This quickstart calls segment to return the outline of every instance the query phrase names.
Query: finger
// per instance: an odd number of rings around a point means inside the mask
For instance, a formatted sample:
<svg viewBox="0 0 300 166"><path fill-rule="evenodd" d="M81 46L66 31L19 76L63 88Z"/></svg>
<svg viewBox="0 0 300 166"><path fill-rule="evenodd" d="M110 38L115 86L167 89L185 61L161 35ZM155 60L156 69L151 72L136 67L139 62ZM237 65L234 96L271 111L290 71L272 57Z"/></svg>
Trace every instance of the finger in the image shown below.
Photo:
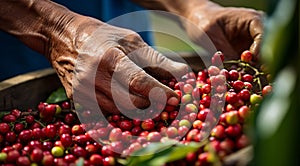
<svg viewBox="0 0 300 166"><path fill-rule="evenodd" d="M106 53L102 56L104 57L100 62L98 67L96 76L95 81L95 87L97 91L105 94L109 99L114 101L116 105L124 109L121 110L131 110L139 108L139 109L146 108L150 105L150 102L147 97L145 97L139 94L132 93L127 86L127 89L123 84L119 83L125 81L123 80L116 80L115 77L118 73L114 72L114 70L119 62L121 58L127 58L124 53L117 48L112 48L105 52ZM131 71L125 71L121 72L120 71L121 76L125 72L129 72L130 73ZM130 65L128 64L123 64L126 65ZM127 75L124 76L127 77Z"/></svg>
<svg viewBox="0 0 300 166"><path fill-rule="evenodd" d="M99 86L99 84L96 84L96 93L102 93L107 94L106 97L113 102L113 103L121 112L130 110L147 108L150 104L150 101L146 98L142 96L134 94L133 95L130 91L125 89L119 82L111 78L107 82L107 86ZM104 81L96 79L96 82L103 82Z"/></svg>
<svg viewBox="0 0 300 166"><path fill-rule="evenodd" d="M183 75L187 73L189 69L187 65L183 63L176 62L171 60L149 46L144 46L144 47L136 49L128 54L127 55L131 60L139 66L143 68L146 68L151 74L152 75L159 78L170 78L174 77L175 78L179 78Z"/></svg>
<svg viewBox="0 0 300 166"><path fill-rule="evenodd" d="M113 101L104 94L101 92L97 91L96 93L96 97L101 110L105 115L110 114L119 114L120 112L120 111Z"/></svg>
<svg viewBox="0 0 300 166"><path fill-rule="evenodd" d="M110 113L119 113L119 111L118 109L110 99L104 94L96 89L95 90L93 94L91 90L87 89L88 87L92 87L91 83L87 81L83 80L80 81L84 82L84 83L74 89L76 92L74 98L74 100L82 106L83 106L84 110L86 109L91 110L95 113L97 110L102 111L98 113L101 113L105 115L106 115ZM79 110L75 110L79 113L81 112L80 108ZM94 118L96 119L102 116L100 116L100 115L96 117ZM98 109L99 107L100 109L100 110Z"/></svg>
<svg viewBox="0 0 300 166"><path fill-rule="evenodd" d="M263 30L263 25L261 21L261 17L258 16L254 18L250 23L249 29L251 37L253 38L253 42L250 47L250 50L254 56L255 57L254 60L256 59L256 60L258 59L258 55L260 51L260 46L261 46Z"/></svg>
<svg viewBox="0 0 300 166"><path fill-rule="evenodd" d="M238 55L238 54L235 50L230 43L231 43L228 39L224 34L224 31L221 29L219 29L219 26L215 25L210 29L215 29L214 31L208 30L208 35L211 36L211 40L213 41L213 45L214 44L216 49L223 52L225 56L225 59L228 60L237 59Z"/></svg>
<svg viewBox="0 0 300 166"><path fill-rule="evenodd" d="M221 21L217 23L207 23L199 22L199 24L196 24L188 23L188 28L187 32L190 37L196 44L205 49L205 50L209 55L213 55L217 50L223 52L225 56L225 59L232 59L237 57L237 53L230 43L231 43L225 35L226 35L226 31L225 30L227 25L226 24L220 25L218 25L223 23Z"/></svg>
<svg viewBox="0 0 300 166"><path fill-rule="evenodd" d="M142 96L149 99L150 101L152 100L156 102L161 102L164 104L163 102L167 100L169 104L173 105L174 104L179 104L175 102L171 102L171 101L178 100L177 95L173 90L166 86L161 83L148 74L141 68L138 66L126 56L125 55L121 50L115 49L114 50L113 54L117 54L122 58L119 58L115 65L114 71L113 74L113 79L115 79L122 84L125 88L125 89L128 88L129 92L133 94ZM149 96L151 91L155 91L158 93L152 93L151 92L152 96Z"/></svg>

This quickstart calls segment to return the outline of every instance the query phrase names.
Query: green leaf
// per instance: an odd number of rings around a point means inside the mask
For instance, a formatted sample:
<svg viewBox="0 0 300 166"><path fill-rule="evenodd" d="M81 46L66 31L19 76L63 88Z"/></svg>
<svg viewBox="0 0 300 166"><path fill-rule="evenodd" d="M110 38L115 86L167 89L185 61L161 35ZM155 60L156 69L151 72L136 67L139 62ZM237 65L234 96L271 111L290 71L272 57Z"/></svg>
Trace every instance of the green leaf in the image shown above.
<svg viewBox="0 0 300 166"><path fill-rule="evenodd" d="M77 166L83 166L84 164L84 159L85 158L81 157L77 160L76 165Z"/></svg>
<svg viewBox="0 0 300 166"><path fill-rule="evenodd" d="M10 113L10 111L1 111L0 114L0 119L4 118L2 117Z"/></svg>
<svg viewBox="0 0 300 166"><path fill-rule="evenodd" d="M64 101L66 101L68 98L66 94L65 89L62 87L59 88L55 91L51 93L49 97L47 98L46 102L49 103L58 103Z"/></svg>
<svg viewBox="0 0 300 166"><path fill-rule="evenodd" d="M199 143L193 142L189 143L188 145L180 144L174 141L169 140L171 141L163 143L152 143L146 147L139 150L133 153L133 155L128 158L127 161L126 165L130 166L141 165L146 166L150 166L165 165L163 164L183 159L189 152L193 152L196 151L207 143L207 141L203 141Z"/></svg>

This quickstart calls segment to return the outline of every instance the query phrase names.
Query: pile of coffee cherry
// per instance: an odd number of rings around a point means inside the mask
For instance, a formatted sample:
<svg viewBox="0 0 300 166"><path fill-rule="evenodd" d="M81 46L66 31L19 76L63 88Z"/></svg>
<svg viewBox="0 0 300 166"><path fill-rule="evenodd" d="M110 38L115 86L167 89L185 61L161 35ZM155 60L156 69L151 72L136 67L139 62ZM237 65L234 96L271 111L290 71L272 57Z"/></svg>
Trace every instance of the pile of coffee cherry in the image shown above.
<svg viewBox="0 0 300 166"><path fill-rule="evenodd" d="M47 166L58 165L102 165L106 166L119 165L118 159L126 159L136 152L143 148L147 148L151 143L173 141L187 145L191 142L201 142L206 141L206 145L199 147L198 151L191 151L184 157L175 162L165 163L165 165L212 165L216 160L221 161L227 156L252 144L246 131L249 119L263 98L271 92L272 86L265 80L266 74L260 70L252 66L252 54L246 50L241 55L239 60L225 62L222 52L216 52L212 57L211 65L206 69L196 72L187 73L179 80L161 80L161 82L173 89L182 100L176 107L167 105L160 108L150 108L146 114L142 114L133 119L121 114L115 114L107 115L105 120L82 122L78 119L79 114L87 119L94 117L93 110L86 110L82 108L74 111L74 103L67 101L53 104L42 102L35 108L24 110L15 109L1 115L0 126L0 164L7 166L13 165L28 166L43 165ZM138 117L143 115L147 117Z"/></svg>

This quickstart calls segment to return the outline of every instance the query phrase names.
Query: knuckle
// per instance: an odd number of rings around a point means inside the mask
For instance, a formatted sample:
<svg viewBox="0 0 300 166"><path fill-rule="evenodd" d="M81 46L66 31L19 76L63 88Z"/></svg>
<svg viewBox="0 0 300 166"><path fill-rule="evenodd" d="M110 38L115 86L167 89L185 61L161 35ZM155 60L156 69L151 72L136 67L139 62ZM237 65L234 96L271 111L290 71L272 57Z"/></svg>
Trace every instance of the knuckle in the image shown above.
<svg viewBox="0 0 300 166"><path fill-rule="evenodd" d="M143 109L149 106L150 104L147 100L139 97L134 97L132 98L131 99L133 104L136 108Z"/></svg>
<svg viewBox="0 0 300 166"><path fill-rule="evenodd" d="M139 93L146 90L149 85L150 87L150 81L149 77L146 73L145 71L141 70L131 75L129 79L130 79L129 84L129 86L130 90L134 90L135 92Z"/></svg>

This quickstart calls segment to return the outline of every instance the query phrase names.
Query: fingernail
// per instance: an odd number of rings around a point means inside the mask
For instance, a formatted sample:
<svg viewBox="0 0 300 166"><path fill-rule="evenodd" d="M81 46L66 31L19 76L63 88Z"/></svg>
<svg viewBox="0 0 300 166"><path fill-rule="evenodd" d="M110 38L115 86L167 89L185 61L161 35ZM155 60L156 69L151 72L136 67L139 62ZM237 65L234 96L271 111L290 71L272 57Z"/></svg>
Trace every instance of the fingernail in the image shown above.
<svg viewBox="0 0 300 166"><path fill-rule="evenodd" d="M172 97L168 99L167 104L171 105L176 106L179 104L179 99L175 97Z"/></svg>

